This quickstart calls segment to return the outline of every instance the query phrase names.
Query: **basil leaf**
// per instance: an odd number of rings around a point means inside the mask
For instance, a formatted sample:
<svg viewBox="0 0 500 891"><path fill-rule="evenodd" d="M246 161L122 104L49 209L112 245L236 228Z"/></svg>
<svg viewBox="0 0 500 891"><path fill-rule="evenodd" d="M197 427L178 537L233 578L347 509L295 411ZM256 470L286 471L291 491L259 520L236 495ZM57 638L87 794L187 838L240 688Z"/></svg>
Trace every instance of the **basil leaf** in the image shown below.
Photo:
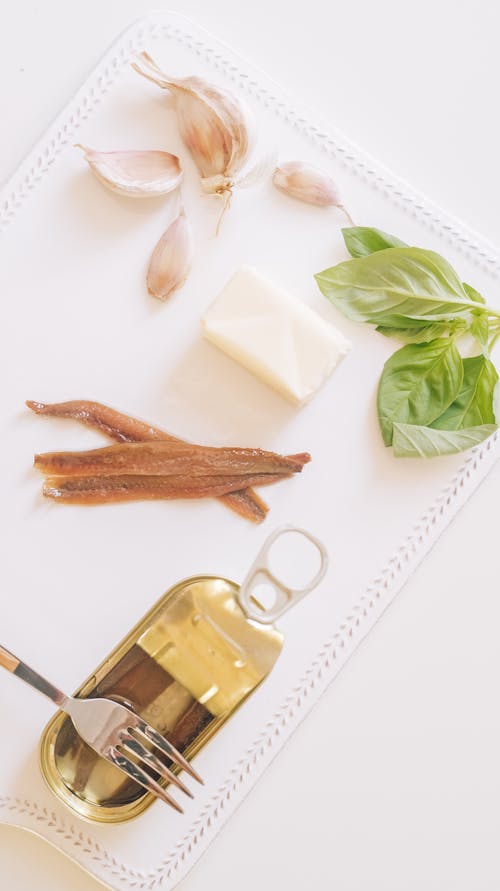
<svg viewBox="0 0 500 891"><path fill-rule="evenodd" d="M495 424L496 420L494 408L494 392L499 378L493 363L483 355L463 359L464 376L460 390L456 398L446 411L430 425L434 428L449 430L457 430L487 424Z"/></svg>
<svg viewBox="0 0 500 891"><path fill-rule="evenodd" d="M447 320L452 315L469 313L477 304L468 297L459 278L446 260L434 252L416 248L391 248L341 263L316 275L316 280L322 293L347 316L355 321L368 322L377 325L405 328L414 327L423 321L433 322Z"/></svg>
<svg viewBox="0 0 500 891"><path fill-rule="evenodd" d="M473 310L473 317L469 329L471 334L476 340L482 349L484 354L488 355L489 350L488 343L489 345L490 328L488 316L484 313L477 313Z"/></svg>
<svg viewBox="0 0 500 891"><path fill-rule="evenodd" d="M351 256L356 258L371 254L378 251L393 247L404 247L407 245L398 238L378 229L369 227L353 227L341 229L346 247Z"/></svg>
<svg viewBox="0 0 500 891"><path fill-rule="evenodd" d="M379 384L377 399L378 418L384 442L387 446L392 443L393 433L393 425L397 422L422 425L428 425L442 414L457 397L462 383L463 375L463 365L461 357L452 339L441 338L425 344L410 344L403 347L392 355L385 364Z"/></svg>
<svg viewBox="0 0 500 891"><path fill-rule="evenodd" d="M377 326L376 331L383 334L384 336L394 338L406 343L425 343L440 337L444 337L449 335L458 334L467 330L467 321L458 319L447 322L425 323L417 327L411 328L400 328L381 326Z"/></svg>
<svg viewBox="0 0 500 891"><path fill-rule="evenodd" d="M464 282L462 284L465 291L468 297L475 302L482 304L484 304L487 302L485 300L479 292L471 286Z"/></svg>
<svg viewBox="0 0 500 891"><path fill-rule="evenodd" d="M395 423L394 428L393 448L395 457L401 458L408 457L432 457L451 454L467 450L477 445L493 434L497 430L497 426L493 424L480 425L456 431L437 430L429 427Z"/></svg>

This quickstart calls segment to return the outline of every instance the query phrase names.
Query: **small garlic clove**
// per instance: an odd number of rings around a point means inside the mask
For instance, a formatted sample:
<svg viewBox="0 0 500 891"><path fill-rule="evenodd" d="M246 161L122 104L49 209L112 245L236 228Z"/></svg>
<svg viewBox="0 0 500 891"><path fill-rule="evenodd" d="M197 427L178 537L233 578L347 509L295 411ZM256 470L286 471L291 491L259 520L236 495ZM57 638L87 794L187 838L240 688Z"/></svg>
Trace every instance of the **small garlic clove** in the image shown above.
<svg viewBox="0 0 500 891"><path fill-rule="evenodd" d="M180 185L183 175L179 159L176 155L161 151L120 151L102 152L78 145L83 151L90 168L98 180L112 191L130 197L156 197L173 191Z"/></svg>
<svg viewBox="0 0 500 891"><path fill-rule="evenodd" d="M273 177L273 183L281 191L304 202L319 206L332 206L343 207L338 189L330 176L323 171L306 162L296 161L291 161L282 164L276 168Z"/></svg>
<svg viewBox="0 0 500 891"><path fill-rule="evenodd" d="M214 191L211 186L212 178L224 176L223 191L230 191L233 177L241 168L249 153L253 135L253 121L248 107L232 94L199 77L176 78L164 74L147 53L142 52L132 66L137 72L173 95L182 139L189 150L203 179L210 181L204 184L204 191Z"/></svg>
<svg viewBox="0 0 500 891"><path fill-rule="evenodd" d="M164 301L175 291L183 285L190 271L193 258L193 243L191 227L182 209L178 216L169 226L157 244L151 257L147 274L147 287L150 295Z"/></svg>

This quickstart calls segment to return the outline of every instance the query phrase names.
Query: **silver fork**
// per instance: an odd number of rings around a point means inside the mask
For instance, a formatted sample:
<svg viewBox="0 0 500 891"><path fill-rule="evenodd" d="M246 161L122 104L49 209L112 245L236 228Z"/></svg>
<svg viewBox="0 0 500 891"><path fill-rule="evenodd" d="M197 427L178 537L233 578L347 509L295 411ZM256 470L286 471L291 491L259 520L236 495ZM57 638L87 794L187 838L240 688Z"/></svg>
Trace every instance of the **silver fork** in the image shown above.
<svg viewBox="0 0 500 891"><path fill-rule="evenodd" d="M176 748L162 735L126 706L104 698L79 699L66 695L6 649L0 645L0 666L17 676L51 700L61 709L68 714L81 738L100 755L112 763L140 785L179 812L183 813L181 806L143 767L148 767L193 799L193 795L188 788L169 768L164 762L145 746L141 740L148 741L198 782L203 783L202 779ZM138 760L133 760L130 755Z"/></svg>

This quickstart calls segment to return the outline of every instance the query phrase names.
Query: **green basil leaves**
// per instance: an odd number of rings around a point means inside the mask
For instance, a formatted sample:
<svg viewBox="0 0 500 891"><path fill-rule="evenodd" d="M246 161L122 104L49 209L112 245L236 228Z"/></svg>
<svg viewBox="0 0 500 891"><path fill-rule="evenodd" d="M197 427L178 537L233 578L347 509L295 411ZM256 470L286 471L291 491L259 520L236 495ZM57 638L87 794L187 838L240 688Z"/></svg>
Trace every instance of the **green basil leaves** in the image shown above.
<svg viewBox="0 0 500 891"><path fill-rule="evenodd" d="M431 323L422 323L422 325L409 328L386 327L380 325L376 327L377 331L387 337L391 337L405 343L426 343L437 338L464 333L469 329L473 334L474 319L469 326L466 320L460 319ZM482 337L484 334L484 329L482 329ZM478 335L474 336L479 340Z"/></svg>
<svg viewBox="0 0 500 891"><path fill-rule="evenodd" d="M497 429L496 425L483 425L456 431L444 431L417 425L394 424L393 450L396 457L430 457L453 454L469 449L479 444L494 433Z"/></svg>
<svg viewBox="0 0 500 891"><path fill-rule="evenodd" d="M441 429L456 430L480 425L496 423L494 407L494 399L495 389L498 382L498 374L492 362L483 355L463 359L463 380L459 391L455 398L441 416L434 419L431 426Z"/></svg>
<svg viewBox="0 0 500 891"><path fill-rule="evenodd" d="M392 247L407 247L405 243L396 237L377 229L368 227L353 227L342 229L342 233L346 247L351 256L355 258L363 256Z"/></svg>
<svg viewBox="0 0 500 891"><path fill-rule="evenodd" d="M384 443L392 446L396 457L445 455L464 450L480 442L496 429L494 398L499 376L489 357L490 350L500 335L500 313L486 305L484 298L471 286L463 282L445 259L435 252L408 246L399 239L380 230L367 227L352 227L341 231L352 259L316 274L315 278L322 293L351 320L373 324L380 333L406 343L385 364L379 383L377 401L378 417ZM472 335L482 351L480 355L463 359L456 343L463 334Z"/></svg>
<svg viewBox="0 0 500 891"><path fill-rule="evenodd" d="M385 249L362 257L341 263L316 275L316 280L322 293L336 305L347 316L355 321L400 328L418 327L424 322L446 321L452 316L470 316L471 310L480 305L470 299L457 275L444 258L434 252L416 248L407 247Z"/></svg>
<svg viewBox="0 0 500 891"><path fill-rule="evenodd" d="M410 344L397 351L385 364L378 388L377 405L379 422L385 446L391 445L393 437L393 425L397 422L408 424L429 425L443 414L457 397L460 391L464 374L462 359L452 338L441 338L425 344Z"/></svg>

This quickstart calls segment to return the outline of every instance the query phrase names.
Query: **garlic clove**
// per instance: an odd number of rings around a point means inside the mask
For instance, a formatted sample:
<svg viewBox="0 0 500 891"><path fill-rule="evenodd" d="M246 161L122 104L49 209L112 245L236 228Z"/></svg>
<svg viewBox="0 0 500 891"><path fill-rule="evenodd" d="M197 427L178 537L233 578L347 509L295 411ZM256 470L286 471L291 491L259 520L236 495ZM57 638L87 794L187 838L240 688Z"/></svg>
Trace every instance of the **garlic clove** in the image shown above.
<svg viewBox="0 0 500 891"><path fill-rule="evenodd" d="M151 257L147 274L147 287L150 295L164 301L175 291L183 285L190 271L193 258L193 243L191 227L182 209L178 216L169 226L157 244Z"/></svg>
<svg viewBox="0 0 500 891"><path fill-rule="evenodd" d="M111 190L119 194L131 197L153 197L163 195L173 191L180 185L183 175L179 159L176 155L161 151L122 151L100 152L78 144L83 151L90 168L98 180Z"/></svg>
<svg viewBox="0 0 500 891"><path fill-rule="evenodd" d="M319 206L332 206L343 207L338 189L330 176L323 171L306 162L298 161L291 161L282 164L276 168L273 177L273 183L281 191L304 202Z"/></svg>
<svg viewBox="0 0 500 891"><path fill-rule="evenodd" d="M181 136L195 162L202 178L210 181L214 177L224 177L222 190L231 190L232 178L240 170L250 151L253 135L253 121L249 109L238 97L199 77L174 78L164 73L146 52L142 52L132 66L137 72L173 95ZM205 191L215 191L209 183L204 185Z"/></svg>
<svg viewBox="0 0 500 891"><path fill-rule="evenodd" d="M223 90L208 82L203 82L197 79L199 86L200 92L220 116L227 129L231 134L232 140L232 150L229 162L224 172L228 176L234 177L241 169L255 143L255 123L250 109L245 103L228 91Z"/></svg>
<svg viewBox="0 0 500 891"><path fill-rule="evenodd" d="M179 94L179 98L176 104L177 118L181 137L192 157L203 180L223 175L225 180L227 171L233 156L233 138L218 113L203 101L189 92Z"/></svg>

